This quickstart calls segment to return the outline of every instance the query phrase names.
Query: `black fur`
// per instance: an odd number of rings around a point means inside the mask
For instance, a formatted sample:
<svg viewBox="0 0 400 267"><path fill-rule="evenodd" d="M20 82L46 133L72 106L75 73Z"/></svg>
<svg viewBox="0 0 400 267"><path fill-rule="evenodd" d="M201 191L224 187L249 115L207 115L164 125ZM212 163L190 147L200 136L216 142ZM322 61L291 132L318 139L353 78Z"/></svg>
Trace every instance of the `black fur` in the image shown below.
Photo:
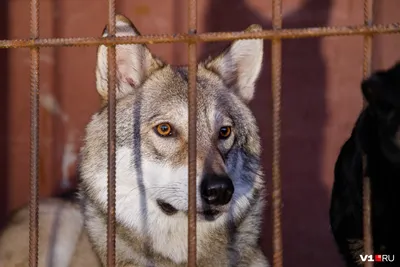
<svg viewBox="0 0 400 267"><path fill-rule="evenodd" d="M372 226L374 254L384 254L395 255L395 261L391 263L375 263L375 266L400 266L400 217L399 213L400 203L400 119L400 62L388 70L375 72L367 79L362 82L361 88L368 105L360 114L349 139L344 143L336 162L334 174L334 181L331 198L330 215L331 229L340 253L341 253L348 267L359 266L355 261L360 260L360 254L364 255L363 251L358 252L350 246L348 240L358 240L362 242L363 238L362 161L362 150L367 155L367 174L370 178L372 203L371 209L372 215ZM396 145L396 134L398 141Z"/></svg>

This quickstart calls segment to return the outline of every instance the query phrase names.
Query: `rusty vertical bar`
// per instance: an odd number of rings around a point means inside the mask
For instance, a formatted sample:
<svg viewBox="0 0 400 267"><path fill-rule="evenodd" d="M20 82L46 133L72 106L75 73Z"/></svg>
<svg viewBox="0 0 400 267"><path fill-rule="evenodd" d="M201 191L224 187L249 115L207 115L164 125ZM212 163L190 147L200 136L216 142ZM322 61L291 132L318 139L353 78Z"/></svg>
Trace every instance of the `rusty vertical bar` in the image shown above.
<svg viewBox="0 0 400 267"><path fill-rule="evenodd" d="M38 47L34 47L30 49L31 57L31 82L30 125L30 190L29 213L29 266L34 267L38 266L38 241L39 237L38 222L38 209L39 187L39 64L40 52ZM31 0L30 5L31 18L30 25L30 36L31 40L39 38L39 0Z"/></svg>
<svg viewBox="0 0 400 267"><path fill-rule="evenodd" d="M116 146L116 52L115 45L110 45L107 50L108 58L108 207L107 230L107 266L115 266L116 261L115 250L115 233L116 229L115 212L116 190ZM109 12L108 35L114 37L116 34L116 5L115 0L108 0L109 6Z"/></svg>
<svg viewBox="0 0 400 267"><path fill-rule="evenodd" d="M364 253L369 255L373 255L373 243L371 221L371 194L370 181L366 171L367 169L367 159L364 153L362 162L363 166L363 224L364 246ZM372 35L364 35L364 48L363 71L363 77L366 78L368 77L371 71L372 49ZM364 0L364 26L371 26L373 17L373 0ZM373 267L373 262L365 261L365 267ZM366 104L364 100L364 108Z"/></svg>
<svg viewBox="0 0 400 267"><path fill-rule="evenodd" d="M371 71L372 51L372 35L370 34L366 34L368 35L364 35L364 49L363 70L363 74L364 78L367 78ZM373 18L373 0L364 0L364 26L368 27L372 26Z"/></svg>
<svg viewBox="0 0 400 267"><path fill-rule="evenodd" d="M272 175L272 196L273 218L273 267L283 267L283 255L281 221L281 209L282 205L280 163L280 150L281 128L281 119L280 115L281 105L281 71L282 49L281 38L274 38L272 41L272 86L273 108L273 152ZM273 30L279 30L282 28L282 4L281 0L272 0L273 8L272 14Z"/></svg>
<svg viewBox="0 0 400 267"><path fill-rule="evenodd" d="M197 144L196 140L197 100L196 78L197 74L197 42L188 42L188 76L189 90L188 94L189 122L189 128L188 133L189 145L188 166L189 164L188 187L188 267L196 267L196 198L196 148ZM197 34L197 0L190 0L188 7L188 34Z"/></svg>

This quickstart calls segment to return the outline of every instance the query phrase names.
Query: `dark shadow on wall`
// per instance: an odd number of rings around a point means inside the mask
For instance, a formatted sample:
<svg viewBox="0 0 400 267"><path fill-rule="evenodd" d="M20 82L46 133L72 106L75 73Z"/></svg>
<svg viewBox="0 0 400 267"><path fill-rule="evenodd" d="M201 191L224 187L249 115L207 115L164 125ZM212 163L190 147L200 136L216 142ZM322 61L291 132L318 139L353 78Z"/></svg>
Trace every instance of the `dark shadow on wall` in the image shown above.
<svg viewBox="0 0 400 267"><path fill-rule="evenodd" d="M8 129L8 92L9 88L8 71L8 49L0 49L0 84L1 88L0 93L0 120L1 124L0 131L0 202L0 227L3 226L8 209L8 146L9 142ZM4 1L0 1L0 39L8 39L8 0Z"/></svg>
<svg viewBox="0 0 400 267"><path fill-rule="evenodd" d="M330 193L322 186L322 175L323 142L323 130L325 126L326 114L325 104L326 70L321 50L321 39L311 38L310 39L288 40L283 41L282 88L282 125L281 168L284 206L283 211L283 227L284 265L288 267L308 266L315 267L336 267L341 266L330 232L328 214ZM243 0L238 1L224 0L211 0L206 15L205 31L240 31L255 23L259 24L268 29L272 28L271 21L263 18L256 10L252 10ZM255 98L251 104L260 127L262 137L264 169L268 188L271 189L272 128L271 75L271 48L270 41L265 41L265 48L264 65ZM284 17L283 28L293 28L327 26L332 0L308 0L298 10ZM263 249L272 261L271 235L272 229L270 204L265 214L264 234L262 240ZM202 55L202 59L210 54L214 55L228 43L214 43L206 45ZM272 201L269 195L268 202Z"/></svg>

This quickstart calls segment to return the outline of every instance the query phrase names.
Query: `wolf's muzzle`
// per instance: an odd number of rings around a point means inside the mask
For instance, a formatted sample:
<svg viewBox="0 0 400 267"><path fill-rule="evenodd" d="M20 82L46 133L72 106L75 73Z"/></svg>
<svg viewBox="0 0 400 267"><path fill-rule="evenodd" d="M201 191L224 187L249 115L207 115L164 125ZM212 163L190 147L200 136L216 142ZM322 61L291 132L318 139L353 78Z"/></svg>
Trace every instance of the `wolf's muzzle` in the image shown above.
<svg viewBox="0 0 400 267"><path fill-rule="evenodd" d="M220 175L210 174L205 176L200 187L200 191L202 199L209 205L216 205L221 206L229 203L231 199L234 192L234 187L232 181L229 176L225 175Z"/></svg>

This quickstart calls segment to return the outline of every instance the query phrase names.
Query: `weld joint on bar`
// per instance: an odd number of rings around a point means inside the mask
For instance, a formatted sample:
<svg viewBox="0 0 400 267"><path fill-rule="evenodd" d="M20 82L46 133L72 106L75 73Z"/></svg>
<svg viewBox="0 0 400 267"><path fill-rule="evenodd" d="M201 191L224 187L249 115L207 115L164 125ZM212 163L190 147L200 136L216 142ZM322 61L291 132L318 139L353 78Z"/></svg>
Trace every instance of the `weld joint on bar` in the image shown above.
<svg viewBox="0 0 400 267"><path fill-rule="evenodd" d="M197 34L197 29L195 28L190 28L188 31L187 36L188 38L186 42L189 44L193 44L198 42L199 38L199 36Z"/></svg>

